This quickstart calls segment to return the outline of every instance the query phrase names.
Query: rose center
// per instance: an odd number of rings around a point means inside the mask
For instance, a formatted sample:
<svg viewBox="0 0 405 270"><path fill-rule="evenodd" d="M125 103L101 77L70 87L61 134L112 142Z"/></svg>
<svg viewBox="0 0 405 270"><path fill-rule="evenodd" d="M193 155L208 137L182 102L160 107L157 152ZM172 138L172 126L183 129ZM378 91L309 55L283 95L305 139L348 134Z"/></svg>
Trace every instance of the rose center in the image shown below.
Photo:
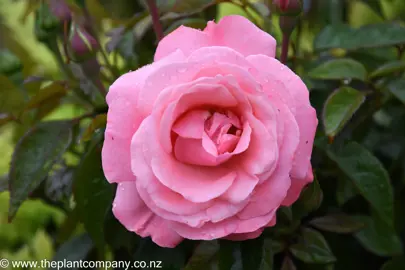
<svg viewBox="0 0 405 270"><path fill-rule="evenodd" d="M237 116L230 111L226 111L224 112L215 112L205 121L204 128L205 131L211 139L216 146L218 151L218 154L222 154L226 152L232 152L238 144L240 137L242 133L242 127L240 121Z"/></svg>

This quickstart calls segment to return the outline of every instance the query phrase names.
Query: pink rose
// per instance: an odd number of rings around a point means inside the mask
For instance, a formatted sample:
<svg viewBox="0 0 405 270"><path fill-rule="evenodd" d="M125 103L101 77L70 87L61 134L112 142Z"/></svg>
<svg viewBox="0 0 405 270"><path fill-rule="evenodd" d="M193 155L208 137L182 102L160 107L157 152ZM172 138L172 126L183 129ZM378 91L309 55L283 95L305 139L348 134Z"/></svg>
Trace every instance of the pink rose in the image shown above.
<svg viewBox="0 0 405 270"><path fill-rule="evenodd" d="M174 247L185 238L209 240L219 238L240 240L258 237L264 228L275 225L275 211L282 205L291 205L298 197L303 187L314 179L310 162L315 131L318 123L315 110L310 106L308 90L300 78L275 58L276 43L273 37L262 31L245 18L238 16L227 16L218 23L209 22L204 32L182 26L167 36L159 43L153 63L122 76L111 86L107 98L109 107L108 120L102 156L104 173L109 182L118 184L112 212L125 227L143 237L151 236L153 241L162 247Z"/></svg>

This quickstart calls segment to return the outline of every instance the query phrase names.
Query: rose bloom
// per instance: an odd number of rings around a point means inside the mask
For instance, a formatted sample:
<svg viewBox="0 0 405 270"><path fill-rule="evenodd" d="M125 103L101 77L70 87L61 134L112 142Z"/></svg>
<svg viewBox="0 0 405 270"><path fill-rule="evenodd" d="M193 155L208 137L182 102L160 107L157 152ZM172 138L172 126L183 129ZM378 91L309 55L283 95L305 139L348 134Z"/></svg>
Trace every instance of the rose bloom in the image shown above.
<svg viewBox="0 0 405 270"><path fill-rule="evenodd" d="M182 26L167 36L159 43L153 63L122 76L111 85L107 98L109 109L102 156L104 173L110 183L118 183L113 212L117 219L129 230L143 237L150 236L155 243L163 247L174 247L185 238L208 240L219 238L242 240L258 237L266 227L276 224L276 211L282 205L287 206L296 201L303 187L314 179L310 161L316 127L318 122L315 110L310 106L308 90L300 78L286 66L275 59L276 43L274 38L258 28L248 20L239 16L227 16L218 23L210 22L203 31Z"/></svg>

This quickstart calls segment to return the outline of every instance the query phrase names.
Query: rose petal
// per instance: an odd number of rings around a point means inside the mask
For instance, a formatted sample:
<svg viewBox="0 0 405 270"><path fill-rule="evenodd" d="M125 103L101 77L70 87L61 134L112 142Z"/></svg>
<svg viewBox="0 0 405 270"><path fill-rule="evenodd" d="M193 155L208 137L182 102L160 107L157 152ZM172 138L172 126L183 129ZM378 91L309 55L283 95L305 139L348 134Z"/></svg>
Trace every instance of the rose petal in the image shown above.
<svg viewBox="0 0 405 270"><path fill-rule="evenodd" d="M203 105L208 105L217 106L223 108L232 107L238 105L237 101L229 91L224 86L216 84L204 84L200 82L200 83L191 86L187 90L180 86L184 91L177 101L172 102L168 105L161 118L160 125L160 132L159 134L160 142L168 154L172 151L171 132L173 124L179 117L181 115L191 108ZM217 98L212 99L213 95Z"/></svg>
<svg viewBox="0 0 405 270"><path fill-rule="evenodd" d="M173 31L162 39L158 44L154 58L154 62L170 54L174 51L179 49L187 56L199 48L208 46L212 45L211 42L212 42L208 35L202 31L196 29L182 26Z"/></svg>
<svg viewBox="0 0 405 270"><path fill-rule="evenodd" d="M285 122L283 141L279 152L280 154L277 166L275 170L263 183L256 187L255 193L252 197L250 203L238 215L239 218L244 219L248 219L264 215L273 209L277 209L283 201L291 184L290 176L289 175L294 154L298 145L299 131L293 115L285 105L281 103L279 104L274 104L280 108L280 113L279 118Z"/></svg>
<svg viewBox="0 0 405 270"><path fill-rule="evenodd" d="M201 139L204 131L204 125L205 121L209 118L210 114L207 110L192 110L175 122L175 123L171 129L180 136L184 138Z"/></svg>
<svg viewBox="0 0 405 270"><path fill-rule="evenodd" d="M178 137L175 143L174 152L176 159L181 162L188 164L206 166L217 166L229 159L233 155L227 154L229 155L213 155L207 152L203 145L203 140L199 139L190 139L186 138ZM215 149L215 144L211 146Z"/></svg>
<svg viewBox="0 0 405 270"><path fill-rule="evenodd" d="M233 15L222 18L217 25L213 22L208 22L207 26L203 31L208 34L213 41L213 45L229 47L237 51L245 56L260 54L266 55L270 57L275 57L276 47L276 40L270 35L259 28L245 17L237 15Z"/></svg>
<svg viewBox="0 0 405 270"><path fill-rule="evenodd" d="M257 175L272 169L276 164L278 157L278 151L277 140L276 135L269 132L262 123L251 114L247 112L244 117L251 127L252 129L251 137L249 146L247 150L242 154L240 156L236 157L238 161L247 173L253 174ZM262 149L269 149L265 151Z"/></svg>
<svg viewBox="0 0 405 270"><path fill-rule="evenodd" d="M302 190L307 184L312 182L314 178L311 165L309 165L309 168L306 177L302 179L293 178L291 179L294 184L295 185L291 185L291 186L287 193L286 197L282 203L282 205L289 206L295 202L299 197Z"/></svg>
<svg viewBox="0 0 405 270"><path fill-rule="evenodd" d="M152 213L139 196L135 182L131 181L132 182L123 182L118 185L116 196L113 205L113 212L116 217L129 231L133 231L143 237L151 236L153 241L160 246L165 247L174 247L184 239L168 227L168 222Z"/></svg>
<svg viewBox="0 0 405 270"><path fill-rule="evenodd" d="M151 65L145 66L135 71L123 75L112 84L108 93L106 100L109 107L105 137L102 153L102 159L104 174L109 182L116 182L133 181L135 178L131 170L130 151L130 143L133 135L138 128L144 117L140 112L137 106L139 92L142 87L145 80L155 69L168 64L173 61L179 61L185 58L181 51L175 51L174 53Z"/></svg>
<svg viewBox="0 0 405 270"><path fill-rule="evenodd" d="M191 202L205 202L218 197L224 193L232 184L236 177L236 173L220 167L212 167L204 168L199 166L187 165L177 161L169 154L164 153L158 154L152 159L152 170L161 183L174 191L179 193Z"/></svg>
<svg viewBox="0 0 405 270"><path fill-rule="evenodd" d="M208 22L207 27L202 31L182 26L172 32L160 41L155 56L155 61L161 59L175 50L180 49L185 55L189 55L193 52L202 47L217 46L230 47L245 56L259 54L264 54L271 57L275 57L276 45L275 39L270 35L263 31L247 19L238 15L227 16L221 19L217 25L213 22Z"/></svg>
<svg viewBox="0 0 405 270"><path fill-rule="evenodd" d="M277 60L263 55L255 55L247 57L247 58L257 69L278 79L285 85L285 89L294 102L294 106L288 106L296 108L293 112L300 130L300 134L299 145L294 158L293 168L291 172L294 179L302 179L306 177L307 172L310 161L316 129L318 122L314 108L310 105L309 98L309 91L301 79L292 71L286 66L281 63ZM272 89L264 88L265 91L271 92ZM283 95L283 91L278 94Z"/></svg>
<svg viewBox="0 0 405 270"><path fill-rule="evenodd" d="M256 186L259 181L259 180L255 175L251 175L247 173L242 170L237 170L238 175L237 176L234 182L230 188L220 197L232 203L238 203L246 199L251 194L253 190Z"/></svg>

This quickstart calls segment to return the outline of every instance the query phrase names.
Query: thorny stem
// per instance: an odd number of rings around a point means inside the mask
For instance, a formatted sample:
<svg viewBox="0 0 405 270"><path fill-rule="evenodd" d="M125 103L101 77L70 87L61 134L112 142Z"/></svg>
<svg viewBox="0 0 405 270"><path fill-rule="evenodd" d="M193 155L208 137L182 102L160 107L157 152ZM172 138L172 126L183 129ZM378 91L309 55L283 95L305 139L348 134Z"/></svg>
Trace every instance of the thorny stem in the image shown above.
<svg viewBox="0 0 405 270"><path fill-rule="evenodd" d="M283 64L285 64L287 60L289 47L290 36L291 35L287 33L283 33L282 39L282 43L281 54L280 59Z"/></svg>
<svg viewBox="0 0 405 270"><path fill-rule="evenodd" d="M163 32L161 24L159 18L159 13L155 0L147 0L148 9L149 9L152 19L153 26L156 37L158 42L163 38Z"/></svg>

